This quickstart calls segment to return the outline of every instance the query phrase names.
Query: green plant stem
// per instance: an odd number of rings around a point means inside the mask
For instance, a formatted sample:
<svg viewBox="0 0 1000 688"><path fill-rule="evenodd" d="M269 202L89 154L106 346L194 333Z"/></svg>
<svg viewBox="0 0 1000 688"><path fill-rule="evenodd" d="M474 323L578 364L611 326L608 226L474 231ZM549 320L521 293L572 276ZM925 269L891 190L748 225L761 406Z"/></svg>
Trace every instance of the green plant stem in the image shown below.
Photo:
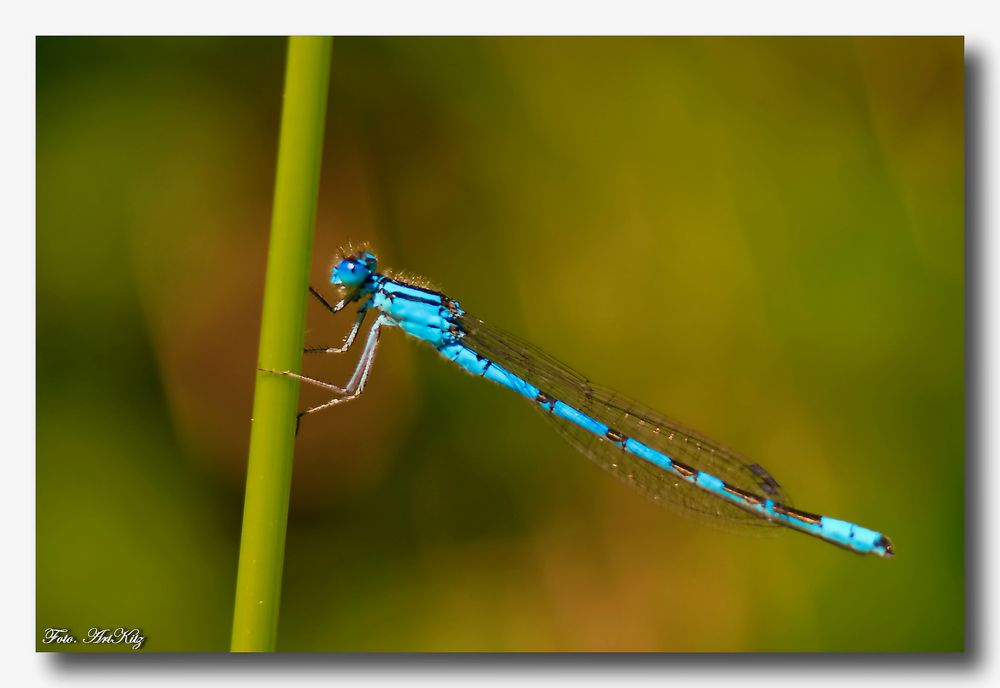
<svg viewBox="0 0 1000 688"><path fill-rule="evenodd" d="M289 39L274 200L261 325L258 366L265 369L299 371L302 357L308 280L322 154L332 39L321 37L293 37ZM274 651L276 642L289 494L292 469L299 384L296 379L271 373L257 372L231 646L232 651Z"/></svg>

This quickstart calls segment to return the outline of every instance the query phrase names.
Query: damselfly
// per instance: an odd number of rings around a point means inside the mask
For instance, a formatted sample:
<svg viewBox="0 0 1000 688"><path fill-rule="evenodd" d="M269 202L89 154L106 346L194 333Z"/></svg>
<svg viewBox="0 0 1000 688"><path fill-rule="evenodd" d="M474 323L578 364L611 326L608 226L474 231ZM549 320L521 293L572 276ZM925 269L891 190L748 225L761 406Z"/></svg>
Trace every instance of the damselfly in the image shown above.
<svg viewBox="0 0 1000 688"><path fill-rule="evenodd" d="M377 257L364 249L346 254L332 269L330 282L342 289L343 299L332 305L310 286L310 292L333 314L356 302L359 306L354 324L339 348L307 348L306 353L343 353L350 349L368 313L377 313L352 376L344 388L288 371L266 371L287 375L336 393L329 402L304 410L298 418L357 398L363 393L375 358L382 326L394 326L432 345L442 356L470 372L508 388L530 400L576 449L650 498L723 521L791 528L860 554L893 555L892 545L885 535L852 523L792 508L780 485L766 469L614 392L597 385L542 351L467 314L454 300L411 279L377 273Z"/></svg>

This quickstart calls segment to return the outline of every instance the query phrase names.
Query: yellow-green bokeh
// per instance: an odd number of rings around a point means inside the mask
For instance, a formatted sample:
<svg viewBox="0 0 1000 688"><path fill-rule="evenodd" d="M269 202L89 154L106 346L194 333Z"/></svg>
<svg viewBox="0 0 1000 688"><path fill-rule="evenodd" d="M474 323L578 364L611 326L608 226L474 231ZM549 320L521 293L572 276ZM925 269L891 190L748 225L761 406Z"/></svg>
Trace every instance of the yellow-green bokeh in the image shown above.
<svg viewBox="0 0 1000 688"><path fill-rule="evenodd" d="M964 645L963 43L959 38L396 38L335 40L313 280L319 286L337 248L348 240L373 242L383 265L425 275L476 315L529 339L589 375L755 458L774 472L800 508L853 520L891 535L899 554L891 561L859 557L799 535L757 539L681 518L636 496L581 458L517 397L464 374L397 332L387 332L368 391L360 401L308 419L299 435L288 536L279 650L961 650ZM224 650L228 647L284 56L282 39L45 38L37 43L37 125L37 638L46 627L141 627L149 650ZM333 344L346 332L351 317L331 318L312 305L307 342ZM307 372L344 381L356 358L307 360ZM304 389L303 405L323 399Z"/></svg>

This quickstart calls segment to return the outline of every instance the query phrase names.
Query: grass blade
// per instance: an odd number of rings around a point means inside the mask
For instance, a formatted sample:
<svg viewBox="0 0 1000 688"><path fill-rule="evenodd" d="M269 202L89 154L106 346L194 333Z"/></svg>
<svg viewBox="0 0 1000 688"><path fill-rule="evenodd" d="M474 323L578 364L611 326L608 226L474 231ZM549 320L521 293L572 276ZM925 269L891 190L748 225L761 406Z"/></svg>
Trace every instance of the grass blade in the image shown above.
<svg viewBox="0 0 1000 688"><path fill-rule="evenodd" d="M302 357L308 279L322 154L332 41L329 37L293 37L289 39L274 200L263 305L258 363L260 368L299 371ZM299 383L290 377L257 372L231 646L232 651L274 651L276 642Z"/></svg>

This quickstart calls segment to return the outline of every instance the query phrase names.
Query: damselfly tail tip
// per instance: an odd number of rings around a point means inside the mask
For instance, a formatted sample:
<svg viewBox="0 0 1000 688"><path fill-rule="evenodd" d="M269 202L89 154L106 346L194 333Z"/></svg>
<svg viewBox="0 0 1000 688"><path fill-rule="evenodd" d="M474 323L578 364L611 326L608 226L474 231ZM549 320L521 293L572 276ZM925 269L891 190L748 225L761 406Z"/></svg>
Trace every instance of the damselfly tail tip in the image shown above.
<svg viewBox="0 0 1000 688"><path fill-rule="evenodd" d="M884 534L876 543L876 547L879 548L878 553L885 558L890 558L894 556L894 549L892 543Z"/></svg>

